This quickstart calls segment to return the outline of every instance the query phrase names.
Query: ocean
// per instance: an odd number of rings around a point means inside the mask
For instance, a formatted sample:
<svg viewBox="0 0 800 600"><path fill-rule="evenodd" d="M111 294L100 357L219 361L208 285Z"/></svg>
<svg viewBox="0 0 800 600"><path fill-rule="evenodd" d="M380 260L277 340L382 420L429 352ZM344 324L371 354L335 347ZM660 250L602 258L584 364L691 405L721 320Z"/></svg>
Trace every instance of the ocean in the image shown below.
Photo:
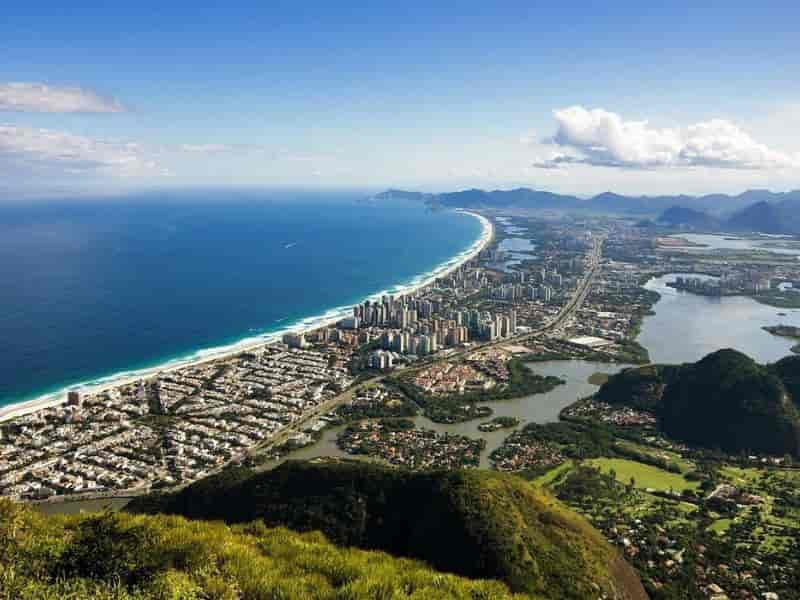
<svg viewBox="0 0 800 600"><path fill-rule="evenodd" d="M454 211L434 211L410 201L365 202L366 193L217 190L150 192L137 196L0 204L0 406L62 393L70 387L110 382L139 370L170 365L230 350L232 346L272 339L291 328L307 327L348 311L353 304L375 294L394 293L421 281L474 248L483 231L478 218Z"/></svg>

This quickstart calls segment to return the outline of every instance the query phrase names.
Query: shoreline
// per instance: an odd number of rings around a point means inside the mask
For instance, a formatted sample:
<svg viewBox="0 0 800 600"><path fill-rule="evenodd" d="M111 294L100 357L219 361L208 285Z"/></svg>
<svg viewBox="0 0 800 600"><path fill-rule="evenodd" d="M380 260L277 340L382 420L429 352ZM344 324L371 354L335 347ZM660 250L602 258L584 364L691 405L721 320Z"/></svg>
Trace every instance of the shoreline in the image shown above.
<svg viewBox="0 0 800 600"><path fill-rule="evenodd" d="M287 333L309 333L332 325L351 313L353 304L329 309L319 315L304 318L289 326L279 330L241 339L228 345L199 349L189 354L149 367L127 371L123 370L113 374L74 384L32 399L0 406L0 423L67 403L67 391L76 390L90 394L97 394L159 374L226 359L239 353L269 345L278 341ZM406 295L431 285L435 280L446 276L474 258L489 245L494 238L494 227L489 219L477 212L457 208L456 212L477 218L482 226L480 236L470 247L429 271L414 277L408 284L397 284L391 288L374 293L360 301L371 300L387 294Z"/></svg>

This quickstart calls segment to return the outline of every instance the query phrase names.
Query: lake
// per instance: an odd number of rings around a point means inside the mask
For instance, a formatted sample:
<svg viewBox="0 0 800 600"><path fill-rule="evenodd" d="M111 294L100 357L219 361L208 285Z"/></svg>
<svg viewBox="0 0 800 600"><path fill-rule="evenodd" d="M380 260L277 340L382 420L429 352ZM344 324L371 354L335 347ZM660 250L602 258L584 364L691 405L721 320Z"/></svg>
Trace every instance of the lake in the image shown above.
<svg viewBox="0 0 800 600"><path fill-rule="evenodd" d="M589 395L596 391L597 386L589 383L588 379L593 373L600 372L608 374L614 374L626 365L612 364L575 360L532 363L528 365L535 373L544 376L558 376L567 382L546 393L531 395L516 399L485 403L480 406L490 406L494 412L491 418L498 416L507 416L516 417L520 422L519 428L530 422L543 423L558 421L558 412L578 399ZM503 429L492 432L480 432L477 426L490 419L478 419L462 423L448 424L436 423L421 415L411 419L419 427L439 432L486 439L486 446L481 456L481 468L490 468L489 456L515 428ZM327 429L319 442L293 452L282 460L269 463L269 467L275 466L287 458L302 460L326 456L333 456L355 458L336 447L336 437L344 426Z"/></svg>
<svg viewBox="0 0 800 600"><path fill-rule="evenodd" d="M788 247L768 246L764 244L777 244L781 243L792 244L782 236L751 238L747 238L722 234L703 234L681 233L669 237L682 238L694 244L701 244L706 247L698 247L688 246L679 248L688 251L701 252L711 250L724 250L745 251L752 250L765 251L779 254L800 255L800 247Z"/></svg>
<svg viewBox="0 0 800 600"><path fill-rule="evenodd" d="M762 330L763 326L781 324L800 326L800 310L770 307L745 296L729 296L723 297L703 296L677 290L665 285L681 274L669 274L649 281L645 287L660 294L661 298L654 307L655 315L646 317L638 341L649 351L652 362L678 363L697 360L709 353L722 348L732 348L744 352L760 362L772 362L790 353L790 349L796 342L788 338L779 337Z"/></svg>

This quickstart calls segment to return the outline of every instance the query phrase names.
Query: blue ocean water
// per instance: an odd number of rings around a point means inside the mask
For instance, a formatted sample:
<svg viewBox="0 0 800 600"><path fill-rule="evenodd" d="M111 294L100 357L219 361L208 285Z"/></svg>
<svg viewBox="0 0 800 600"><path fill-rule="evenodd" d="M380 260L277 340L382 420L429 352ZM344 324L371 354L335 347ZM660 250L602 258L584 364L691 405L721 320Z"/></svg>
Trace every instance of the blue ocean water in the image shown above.
<svg viewBox="0 0 800 600"><path fill-rule="evenodd" d="M418 203L398 201L362 202L363 194L208 190L152 193L135 197L0 204L0 406L17 402L129 370L154 366L207 349L228 345L242 339L281 330L309 318L352 305L369 295L409 283L471 247L481 235L481 223L473 217L450 211L430 211Z"/></svg>

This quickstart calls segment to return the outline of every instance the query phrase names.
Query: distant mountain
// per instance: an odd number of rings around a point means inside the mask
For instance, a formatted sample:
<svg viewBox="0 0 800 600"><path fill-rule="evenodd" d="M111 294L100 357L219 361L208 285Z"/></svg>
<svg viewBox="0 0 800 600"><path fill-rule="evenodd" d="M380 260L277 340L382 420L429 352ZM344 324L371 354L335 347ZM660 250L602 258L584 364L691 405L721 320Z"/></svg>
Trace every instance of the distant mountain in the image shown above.
<svg viewBox="0 0 800 600"><path fill-rule="evenodd" d="M282 526L298 531L321 531L334 543L419 559L437 569L473 578L502 580L513 590L540 598L580 599L598 597L635 600L647 598L636 573L589 523L528 482L514 476L475 470L421 472L417 473L355 461L340 461L332 463L288 462L274 470L256 474L245 470L231 471L198 482L174 494L135 499L129 507L137 512L178 514L192 518L222 520L231 523L262 521L269 527Z"/></svg>
<svg viewBox="0 0 800 600"><path fill-rule="evenodd" d="M731 349L723 349L708 355L696 363L680 365L653 365L625 370L611 377L598 391L598 399L613 404L622 404L654 412L664 432L673 438L703 447L721 449L731 453L748 452L800 456L800 357L791 357L770 365L760 365L744 354Z"/></svg>
<svg viewBox="0 0 800 600"><path fill-rule="evenodd" d="M418 192L391 189L379 193L373 196L371 199L376 200L388 200L392 199L399 200L408 200L424 202L434 198L433 194Z"/></svg>
<svg viewBox="0 0 800 600"><path fill-rule="evenodd" d="M477 189L471 189L457 192L442 193L435 196L435 201L439 204L452 207L473 208L488 206L495 204L490 193ZM497 203L498 207L506 205L501 203Z"/></svg>
<svg viewBox="0 0 800 600"><path fill-rule="evenodd" d="M588 199L527 188L519 188L511 190L499 190L489 191L473 189L435 194L397 190L389 190L376 195L373 199L390 198L401 198L456 208L524 208L595 211L605 213L640 215L658 215L673 207L680 207L706 213L713 217L732 214L756 203L780 204L797 215L796 220L800 226L800 190L786 193L776 193L765 190L751 190L735 196L714 194L696 197L684 195L648 196L627 196L609 192L605 192Z"/></svg>
<svg viewBox="0 0 800 600"><path fill-rule="evenodd" d="M736 231L759 232L773 234L783 234L790 233L791 223L784 220L782 204L771 204L765 201L760 201L735 213L727 222L728 229Z"/></svg>
<svg viewBox="0 0 800 600"><path fill-rule="evenodd" d="M670 226L677 227L681 226L690 228L707 230L714 229L720 225L720 221L704 212L681 206L672 206L662 213L658 218L658 222Z"/></svg>

